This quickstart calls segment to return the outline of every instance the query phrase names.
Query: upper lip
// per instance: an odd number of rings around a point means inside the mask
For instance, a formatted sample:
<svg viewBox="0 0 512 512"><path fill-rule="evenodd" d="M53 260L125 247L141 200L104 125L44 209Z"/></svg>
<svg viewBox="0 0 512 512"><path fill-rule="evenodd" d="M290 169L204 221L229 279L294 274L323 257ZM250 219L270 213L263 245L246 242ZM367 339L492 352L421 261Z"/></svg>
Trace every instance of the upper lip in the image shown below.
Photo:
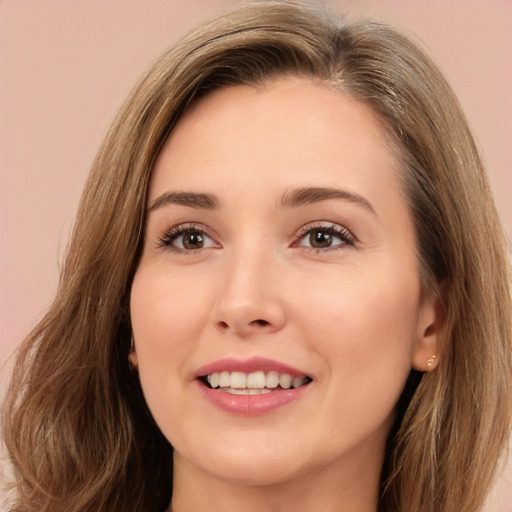
<svg viewBox="0 0 512 512"><path fill-rule="evenodd" d="M248 359L225 358L207 364L198 369L196 373L196 378L203 377L210 374L224 371L233 372L238 371L246 373L250 373L258 371L276 371L280 373L292 375L292 377L307 376L305 373L282 362L262 357L252 357Z"/></svg>

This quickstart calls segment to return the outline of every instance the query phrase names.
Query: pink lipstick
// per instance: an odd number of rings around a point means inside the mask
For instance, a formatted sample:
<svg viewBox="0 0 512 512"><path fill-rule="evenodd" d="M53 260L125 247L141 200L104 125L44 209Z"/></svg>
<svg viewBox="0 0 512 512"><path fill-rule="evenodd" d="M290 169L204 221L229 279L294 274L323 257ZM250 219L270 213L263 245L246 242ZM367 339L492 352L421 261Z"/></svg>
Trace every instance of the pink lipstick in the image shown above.
<svg viewBox="0 0 512 512"><path fill-rule="evenodd" d="M196 380L204 397L215 406L228 413L242 415L257 415L269 413L299 399L313 380L301 371L277 361L264 358L253 358L245 360L232 359L228 358L216 361L200 368L196 373Z"/></svg>

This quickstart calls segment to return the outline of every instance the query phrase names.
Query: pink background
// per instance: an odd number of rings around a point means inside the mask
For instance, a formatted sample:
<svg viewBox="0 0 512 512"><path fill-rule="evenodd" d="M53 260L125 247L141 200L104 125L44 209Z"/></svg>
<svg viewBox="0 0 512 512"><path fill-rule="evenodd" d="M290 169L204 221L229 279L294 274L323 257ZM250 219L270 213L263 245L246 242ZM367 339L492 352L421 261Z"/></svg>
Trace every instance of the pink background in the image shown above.
<svg viewBox="0 0 512 512"><path fill-rule="evenodd" d="M145 1L87 0L0 0L0 355L0 393L10 366L9 356L50 304L83 184L95 153L113 117L137 79L162 51L200 20L237 3L232 0ZM423 44L445 72L464 106L489 167L498 205L510 238L512 230L512 0L331 0L330 4L354 17L371 16L403 28ZM493 493L488 512L512 512L512 462Z"/></svg>

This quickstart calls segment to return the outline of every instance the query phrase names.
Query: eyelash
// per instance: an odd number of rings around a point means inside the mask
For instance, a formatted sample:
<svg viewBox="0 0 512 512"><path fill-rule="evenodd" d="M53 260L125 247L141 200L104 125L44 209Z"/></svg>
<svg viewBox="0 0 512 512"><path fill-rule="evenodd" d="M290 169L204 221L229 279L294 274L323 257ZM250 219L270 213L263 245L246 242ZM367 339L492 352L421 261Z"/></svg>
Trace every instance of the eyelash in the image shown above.
<svg viewBox="0 0 512 512"><path fill-rule="evenodd" d="M320 222L312 225L310 224L303 227L297 232L296 236L298 240L292 244L292 247L302 247L307 248L307 246L302 246L300 242L304 241L307 235L311 235L315 231L329 235L340 239L342 243L335 245L322 248L309 247L309 251L313 253L320 253L330 251L339 250L348 247L354 246L357 241L356 237L347 229L341 226L331 223L327 224ZM190 223L172 226L168 229L158 238L157 247L161 249L168 248L176 253L189 254L195 254L201 251L203 247L196 249L186 249L171 245L181 236L187 234L196 234L206 236L208 239L213 240L208 231L204 226Z"/></svg>
<svg viewBox="0 0 512 512"><path fill-rule="evenodd" d="M208 230L202 225L199 226L193 223L188 223L186 224L176 225L169 228L158 238L157 245L158 248L168 248L177 253L189 254L198 252L203 248L195 249L185 249L178 247L172 245L174 241L178 239L180 236L188 234L197 234L205 236L211 240L213 238L208 234Z"/></svg>
<svg viewBox="0 0 512 512"><path fill-rule="evenodd" d="M321 222L307 225L300 229L297 234L298 241L293 244L293 246L301 246L301 242L305 239L307 235L310 235L316 231L321 233L325 233L340 239L341 243L339 244L322 248L309 247L309 251L312 253L320 253L328 251L333 251L343 249L347 247L353 247L357 241L356 237L346 228L336 224L330 223L328 224Z"/></svg>

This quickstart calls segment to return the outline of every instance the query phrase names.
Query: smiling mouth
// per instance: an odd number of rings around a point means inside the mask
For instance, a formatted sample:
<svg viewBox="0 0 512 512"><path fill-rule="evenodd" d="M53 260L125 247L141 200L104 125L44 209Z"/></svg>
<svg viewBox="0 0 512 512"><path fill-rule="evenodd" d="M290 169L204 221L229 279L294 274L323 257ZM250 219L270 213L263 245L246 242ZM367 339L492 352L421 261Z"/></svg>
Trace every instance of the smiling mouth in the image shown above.
<svg viewBox="0 0 512 512"><path fill-rule="evenodd" d="M294 389L308 385L313 380L308 376L292 376L292 375L275 371L258 371L250 373L246 373L238 371L231 372L227 371L221 371L202 376L198 379L208 387L222 392L239 395L256 395L274 392L276 391Z"/></svg>

